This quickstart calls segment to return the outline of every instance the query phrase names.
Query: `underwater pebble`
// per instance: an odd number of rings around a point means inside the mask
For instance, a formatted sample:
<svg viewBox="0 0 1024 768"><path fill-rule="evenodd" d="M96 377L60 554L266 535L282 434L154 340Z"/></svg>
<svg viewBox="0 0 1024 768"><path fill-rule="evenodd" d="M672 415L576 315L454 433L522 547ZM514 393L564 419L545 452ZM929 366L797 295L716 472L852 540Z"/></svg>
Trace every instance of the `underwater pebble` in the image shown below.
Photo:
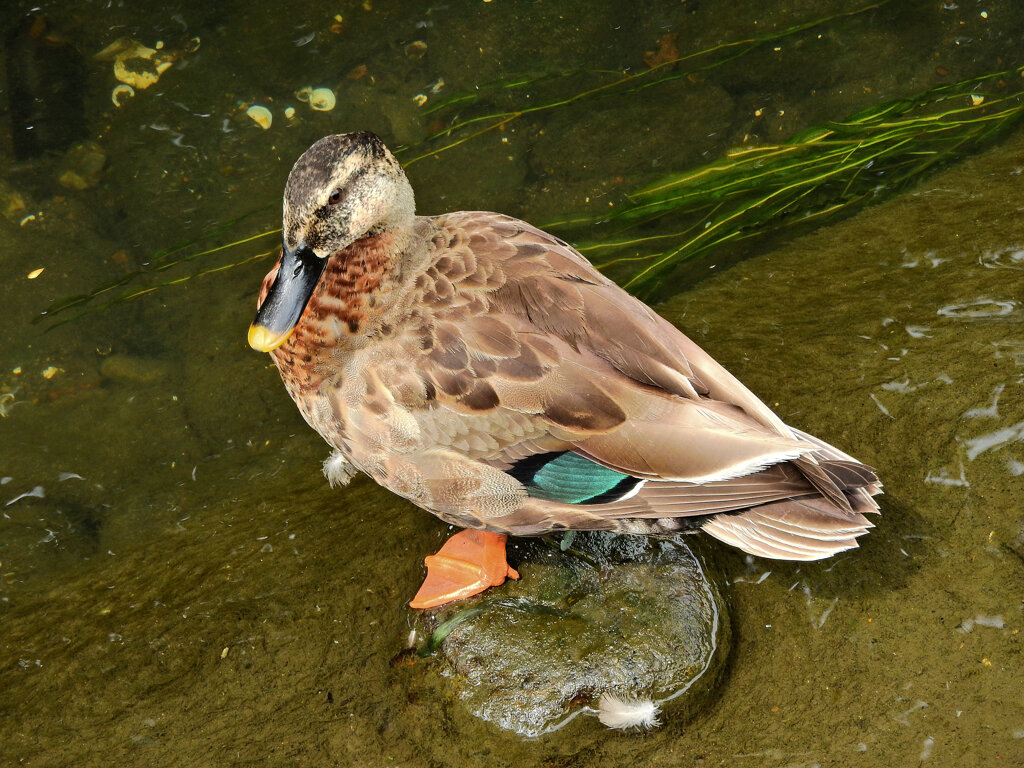
<svg viewBox="0 0 1024 768"><path fill-rule="evenodd" d="M408 58L415 60L423 58L428 48L427 43L421 40L416 40L405 46L405 53Z"/></svg>
<svg viewBox="0 0 1024 768"><path fill-rule="evenodd" d="M110 380L127 383L152 383L169 377L171 372L171 366L160 360L123 354L115 354L104 358L99 369L103 377Z"/></svg>
<svg viewBox="0 0 1024 768"><path fill-rule="evenodd" d="M273 118L271 111L266 107L259 105L252 105L246 111L247 116L263 129L267 130L271 127Z"/></svg>
<svg viewBox="0 0 1024 768"><path fill-rule="evenodd" d="M328 88L321 87L312 90L309 94L308 100L311 108L318 111L330 111L334 109L336 105L336 97L333 91Z"/></svg>
<svg viewBox="0 0 1024 768"><path fill-rule="evenodd" d="M145 89L156 83L164 72L171 67L180 54L162 51L163 44L158 42L151 48L130 38L121 37L93 57L101 61L113 61L113 71L117 80L136 89Z"/></svg>
<svg viewBox="0 0 1024 768"><path fill-rule="evenodd" d="M111 94L111 102L117 107L123 106L127 101L135 96L135 91L133 86L121 83L113 88Z"/></svg>
<svg viewBox="0 0 1024 768"><path fill-rule="evenodd" d="M23 197L20 193L10 187L5 183L0 180L0 211L5 218L13 223L17 223L25 214L27 206Z"/></svg>
<svg viewBox="0 0 1024 768"><path fill-rule="evenodd" d="M69 149L62 161L58 177L59 184L67 189L82 191L95 186L99 183L107 158L107 154L96 142L86 141L78 144Z"/></svg>
<svg viewBox="0 0 1024 768"><path fill-rule="evenodd" d="M392 134L398 142L411 144L416 143L426 137L427 132L423 112L406 95L381 94L374 98L390 125Z"/></svg>

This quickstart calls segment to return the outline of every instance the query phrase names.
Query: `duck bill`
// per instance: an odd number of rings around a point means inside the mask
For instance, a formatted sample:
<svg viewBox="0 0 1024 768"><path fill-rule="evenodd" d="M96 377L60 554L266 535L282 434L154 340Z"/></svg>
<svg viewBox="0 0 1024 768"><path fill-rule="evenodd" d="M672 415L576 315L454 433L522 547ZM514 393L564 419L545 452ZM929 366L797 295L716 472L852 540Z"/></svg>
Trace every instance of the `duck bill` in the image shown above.
<svg viewBox="0 0 1024 768"><path fill-rule="evenodd" d="M265 299L259 308L248 332L248 343L254 349L261 352L270 352L283 344L294 330L325 268L327 259L318 258L310 248L303 246L291 251L285 248L278 273Z"/></svg>

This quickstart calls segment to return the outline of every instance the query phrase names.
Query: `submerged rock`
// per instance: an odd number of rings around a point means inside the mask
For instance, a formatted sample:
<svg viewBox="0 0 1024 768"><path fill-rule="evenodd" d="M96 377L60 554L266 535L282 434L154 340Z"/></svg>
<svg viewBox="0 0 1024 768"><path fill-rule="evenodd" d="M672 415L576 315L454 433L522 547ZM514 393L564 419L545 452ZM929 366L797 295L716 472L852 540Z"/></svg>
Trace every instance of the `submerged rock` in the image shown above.
<svg viewBox="0 0 1024 768"><path fill-rule="evenodd" d="M86 141L77 144L67 152L61 164L57 181L65 188L78 191L83 191L97 185L101 179L108 155L96 142Z"/></svg>
<svg viewBox="0 0 1024 768"><path fill-rule="evenodd" d="M172 379L172 366L165 361L158 359L125 354L114 354L104 358L100 366L100 373L106 379L117 382L133 384L148 384Z"/></svg>
<svg viewBox="0 0 1024 768"><path fill-rule="evenodd" d="M596 714L603 694L625 702L652 702L660 708L675 698L661 719L689 718L701 707L714 687L728 652L728 617L717 590L705 574L704 566L680 537L659 540L599 533L578 533L568 552L542 540L522 540L509 547L509 557L522 576L476 598L420 614L417 628L431 638L424 650L437 646L454 693L475 716L528 737L559 728L580 713Z"/></svg>

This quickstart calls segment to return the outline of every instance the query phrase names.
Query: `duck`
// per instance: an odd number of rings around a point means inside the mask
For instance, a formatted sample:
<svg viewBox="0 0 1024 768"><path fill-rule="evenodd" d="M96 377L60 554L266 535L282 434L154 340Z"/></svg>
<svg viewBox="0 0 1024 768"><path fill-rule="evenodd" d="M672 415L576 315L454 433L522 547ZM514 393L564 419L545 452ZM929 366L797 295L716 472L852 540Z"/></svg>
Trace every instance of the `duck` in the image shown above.
<svg viewBox="0 0 1024 768"><path fill-rule="evenodd" d="M874 470L824 441L785 423L760 399L679 329L606 277L566 241L511 216L481 210L417 216L412 187L398 159L374 133L361 131L321 137L296 160L284 186L282 246L276 263L263 280L247 341L254 350L269 353L300 414L333 450L323 470L333 485L344 484L359 472L460 530L427 560L427 576L409 606L423 610L465 598L519 576L506 560L506 538L585 531L652 536L700 531L759 558L815 561L858 546L857 538L870 530L882 486Z"/></svg>

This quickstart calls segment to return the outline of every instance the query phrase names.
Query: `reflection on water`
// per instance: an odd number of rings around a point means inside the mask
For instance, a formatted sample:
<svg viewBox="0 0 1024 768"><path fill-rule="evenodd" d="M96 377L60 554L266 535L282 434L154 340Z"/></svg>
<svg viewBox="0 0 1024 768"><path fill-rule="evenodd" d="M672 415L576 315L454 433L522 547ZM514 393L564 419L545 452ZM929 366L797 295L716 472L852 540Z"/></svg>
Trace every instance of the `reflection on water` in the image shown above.
<svg viewBox="0 0 1024 768"><path fill-rule="evenodd" d="M640 13L611 4L466 3L410 9L376 2L334 8L303 1L268 10L179 0L150 8L56 2L43 9L89 62L88 131L107 157L95 187L61 187L61 156L15 164L4 145L0 200L4 321L0 326L0 730L5 758L24 764L323 764L653 765L964 765L1024 762L1024 703L1020 695L1024 528L1019 505L1024 449L1020 183L1024 146L1020 135L892 202L718 272L659 307L792 423L876 466L886 485L882 515L859 549L818 564L764 563L697 540L731 605L736 642L718 697L689 724L666 706L663 729L645 737L609 734L583 717L542 741L523 742L474 719L447 684L440 659L390 666L410 632L408 601L421 575L422 560L448 533L437 521L362 479L333 492L318 473L327 450L300 420L268 361L244 346L264 262L196 277L54 328L30 323L50 302L178 258L161 253L255 210L243 223L214 235L214 245L275 226L284 175L301 150L322 133L368 127L392 142L413 141L434 128L413 97L455 92L517 73L636 66L672 31L682 52L847 7L841 3L738 4L654 2ZM911 3L859 17L695 79L691 91L657 91L524 120L410 168L422 211L489 207L541 221L584 206L606 205L610 191L745 142L774 140L881 100L1014 63L1024 19L1009 5ZM111 103L112 63L90 58L121 36L172 51L203 41L120 107ZM339 104L330 112L313 111L293 96L303 85L331 86ZM199 259L146 277L180 279L226 262ZM273 125L264 131L244 113L255 102L273 110Z"/></svg>

